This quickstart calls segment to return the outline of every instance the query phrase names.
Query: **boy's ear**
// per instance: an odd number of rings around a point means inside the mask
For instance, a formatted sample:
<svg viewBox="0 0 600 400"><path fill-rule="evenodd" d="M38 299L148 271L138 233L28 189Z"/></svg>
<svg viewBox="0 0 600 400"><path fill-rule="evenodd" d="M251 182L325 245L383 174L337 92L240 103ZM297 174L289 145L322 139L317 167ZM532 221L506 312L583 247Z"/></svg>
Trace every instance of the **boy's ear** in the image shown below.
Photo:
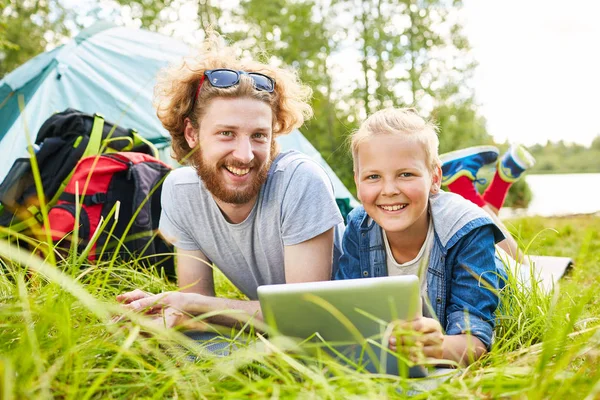
<svg viewBox="0 0 600 400"><path fill-rule="evenodd" d="M441 167L438 165L436 165L432 174L432 185L430 191L431 194L435 194L438 193L441 187L442 173Z"/></svg>
<svg viewBox="0 0 600 400"><path fill-rule="evenodd" d="M198 133L194 128L189 118L185 118L184 123L184 134L186 141L191 149L193 149L197 146L199 142Z"/></svg>

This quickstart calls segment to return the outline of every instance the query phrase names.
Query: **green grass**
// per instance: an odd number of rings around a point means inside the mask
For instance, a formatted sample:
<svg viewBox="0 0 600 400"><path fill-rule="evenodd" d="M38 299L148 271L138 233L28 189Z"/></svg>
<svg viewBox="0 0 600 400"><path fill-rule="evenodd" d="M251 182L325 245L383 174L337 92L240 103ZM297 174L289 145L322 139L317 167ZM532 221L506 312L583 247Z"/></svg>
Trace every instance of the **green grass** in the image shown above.
<svg viewBox="0 0 600 400"><path fill-rule="evenodd" d="M175 288L151 272L135 270L130 265L117 263L96 266L83 273L70 257L57 267L44 262L36 255L18 250L0 241L0 262L5 271L0 280L0 399L45 398L77 399L184 398L370 398L401 397L406 383L402 378L358 372L349 367L340 365L323 354L310 356L300 350L284 351L285 346L254 337L231 357L219 357L206 352L198 345L177 332L158 329L148 325L144 318L132 314L127 322L113 323L111 317L122 312L114 300L116 294L135 288L156 292ZM600 372L597 367L600 355L600 337L598 320L600 304L596 281L600 271L600 217L574 217L553 219L529 218L506 221L531 254L570 256L576 260L576 269L560 283L560 291L553 296L521 288L513 279L505 290L493 351L432 391L417 394L411 398L554 398L591 399L600 397ZM235 298L241 295L219 275L217 280L219 294ZM188 354L200 354L192 361Z"/></svg>

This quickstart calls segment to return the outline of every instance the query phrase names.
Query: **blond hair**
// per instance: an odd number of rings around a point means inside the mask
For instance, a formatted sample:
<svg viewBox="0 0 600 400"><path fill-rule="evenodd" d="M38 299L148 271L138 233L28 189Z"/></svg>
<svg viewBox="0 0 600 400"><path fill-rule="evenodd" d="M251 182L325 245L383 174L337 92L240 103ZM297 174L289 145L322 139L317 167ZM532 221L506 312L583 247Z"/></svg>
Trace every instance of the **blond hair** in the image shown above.
<svg viewBox="0 0 600 400"><path fill-rule="evenodd" d="M195 56L184 59L181 63L173 65L160 71L154 91L154 104L157 110L157 116L172 137L173 158L182 163L192 150L184 137L185 118L189 118L194 128L198 129L210 100L217 97L226 98L244 97L263 101L271 106L273 117L273 136L286 134L299 127L312 115L312 109L308 102L312 94L310 87L302 84L295 72L251 60L244 60L239 57L235 48L225 45L221 37L212 32L203 43ZM205 81L194 104L194 99L200 81L206 70L222 68L262 73L275 80L275 91L271 93L256 90L251 78L245 75L241 75L239 84L228 88L215 88Z"/></svg>
<svg viewBox="0 0 600 400"><path fill-rule="evenodd" d="M367 140L372 136L385 134L392 135L402 135L423 146L426 156L426 162L432 173L441 165L438 152L439 143L438 134L438 128L435 124L420 117L415 109L411 108L388 108L376 112L367 118L361 125L357 131L352 134L351 139L351 146L354 171L358 172L357 164L358 160L358 149L361 143Z"/></svg>

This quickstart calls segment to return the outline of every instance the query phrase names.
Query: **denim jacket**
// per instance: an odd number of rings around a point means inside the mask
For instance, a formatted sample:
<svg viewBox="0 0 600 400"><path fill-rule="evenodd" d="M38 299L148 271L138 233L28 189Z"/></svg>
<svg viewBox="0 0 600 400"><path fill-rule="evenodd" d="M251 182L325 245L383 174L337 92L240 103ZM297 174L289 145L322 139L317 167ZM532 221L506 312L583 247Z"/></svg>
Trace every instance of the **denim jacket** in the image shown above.
<svg viewBox="0 0 600 400"><path fill-rule="evenodd" d="M505 237L485 211L458 195L451 193L441 192L429 198L429 210L434 224L434 238L427 271L428 298L439 320L447 335L455 335L468 332L480 339L489 350L491 345L493 330L495 324L494 313L498 304L497 291L504 285L506 274L502 263L495 253L495 244ZM335 279L348 279L387 276L386 251L381 227L368 216L362 206L354 209L348 216L348 221L342 244L343 253L339 263L339 268L335 274Z"/></svg>

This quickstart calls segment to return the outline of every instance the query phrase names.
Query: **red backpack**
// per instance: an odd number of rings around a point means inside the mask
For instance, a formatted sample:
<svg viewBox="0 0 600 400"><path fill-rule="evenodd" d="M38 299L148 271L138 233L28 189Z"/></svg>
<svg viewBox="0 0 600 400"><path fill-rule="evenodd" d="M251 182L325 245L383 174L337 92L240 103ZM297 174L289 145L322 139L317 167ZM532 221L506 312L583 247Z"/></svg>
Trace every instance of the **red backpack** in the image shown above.
<svg viewBox="0 0 600 400"><path fill-rule="evenodd" d="M162 182L171 169L165 163L147 154L132 152L120 152L87 157L80 160L57 204L49 209L49 223L54 241L78 238L79 251L89 250L88 260L108 259L116 254L122 260L144 260L146 264L163 268L167 276L174 277L173 248L157 235L157 231L160 214L160 201ZM79 206L79 215L78 228L76 233L76 211Z"/></svg>

